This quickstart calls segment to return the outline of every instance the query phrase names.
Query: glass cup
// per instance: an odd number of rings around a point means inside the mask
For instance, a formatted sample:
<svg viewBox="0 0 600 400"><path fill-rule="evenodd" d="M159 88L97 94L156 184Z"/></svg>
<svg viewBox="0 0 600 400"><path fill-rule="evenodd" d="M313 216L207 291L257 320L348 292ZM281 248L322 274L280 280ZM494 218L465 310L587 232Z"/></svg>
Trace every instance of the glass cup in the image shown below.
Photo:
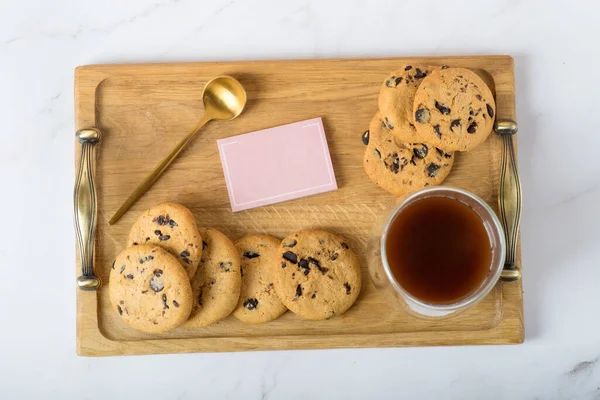
<svg viewBox="0 0 600 400"><path fill-rule="evenodd" d="M423 318L432 319L447 318L458 314L482 300L493 288L498 281L504 267L506 246L504 233L501 224L496 215L487 203L475 195L465 190L451 187L435 187L423 189L408 195L400 199L389 213L380 218L375 224L368 248L368 265L369 273L376 289L384 295L392 306L398 307L412 315ZM403 289L394 276L388 263L386 252L386 242L389 229L393 221L409 205L420 200L431 197L446 197L459 201L468 206L479 215L488 235L492 255L487 274L478 287L464 298L452 304L431 304L416 298Z"/></svg>

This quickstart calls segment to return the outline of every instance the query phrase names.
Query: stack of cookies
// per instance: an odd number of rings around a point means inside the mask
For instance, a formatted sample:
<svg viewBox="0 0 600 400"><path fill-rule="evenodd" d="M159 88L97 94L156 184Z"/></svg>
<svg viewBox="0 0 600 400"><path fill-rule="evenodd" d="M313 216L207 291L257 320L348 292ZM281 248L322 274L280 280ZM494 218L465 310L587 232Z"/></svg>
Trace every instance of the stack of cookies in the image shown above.
<svg viewBox="0 0 600 400"><path fill-rule="evenodd" d="M454 162L456 151L469 151L484 142L494 127L495 103L491 90L477 74L469 69L410 64L403 66L386 77L383 82L379 97L379 111L370 121L369 129L363 133L362 139L367 148L363 159L365 170L370 179L383 189L396 195L403 195L422 188L442 183L449 173Z"/></svg>
<svg viewBox="0 0 600 400"><path fill-rule="evenodd" d="M127 246L116 258L110 273L109 294L114 309L129 326L150 333L163 333L186 323L192 327L206 326L232 315L242 322L252 324L264 323L276 319L289 309L302 317L309 319L328 319L349 309L357 298L361 288L361 273L357 256L342 238L321 230L299 231L282 240L268 235L252 235L244 237L234 243L224 234L212 228L198 228L193 214L184 206L174 203L164 203L147 210L136 220L129 234Z"/></svg>

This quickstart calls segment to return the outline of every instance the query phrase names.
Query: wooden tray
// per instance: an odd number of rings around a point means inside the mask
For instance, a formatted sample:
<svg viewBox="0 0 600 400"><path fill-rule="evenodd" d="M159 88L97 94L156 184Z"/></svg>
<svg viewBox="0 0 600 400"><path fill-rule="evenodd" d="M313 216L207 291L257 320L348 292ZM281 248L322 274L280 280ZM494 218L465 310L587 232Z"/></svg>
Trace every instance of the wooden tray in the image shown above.
<svg viewBox="0 0 600 400"><path fill-rule="evenodd" d="M362 159L365 148L360 136L377 110L377 95L385 75L404 62L470 67L484 77L495 92L498 118L515 119L513 60L510 56L483 56L477 57L278 61L132 65L100 65L79 67L75 72L75 110L76 128L95 126L101 129L104 137L97 147L96 178L99 208L95 263L95 271L105 284L97 293L77 291L77 354L90 356L138 354L287 349L412 346L522 343L524 333L521 282L501 283L477 306L455 318L442 322L428 322L391 310L373 287L366 271L365 249L370 229L375 219L394 199L369 180L363 170ZM176 201L190 207L200 225L217 228L235 239L249 233L266 233L282 237L297 229L320 227L346 237L360 256L363 264L364 287L355 305L345 314L328 321L305 321L289 312L276 321L258 326L243 325L232 317L205 328L179 328L167 334L153 335L138 332L125 325L109 306L107 283L112 260L125 244L128 229L142 210L163 201ZM234 214L231 212L215 139L298 121L322 116L339 187L336 191ZM232 75L242 82L248 93L248 106L239 118L231 122L209 123L152 188L115 226L106 223L132 190L203 114L201 96L204 85L210 78L222 74ZM457 154L455 165L446 183L473 191L497 210L501 140L494 135L472 152Z"/></svg>

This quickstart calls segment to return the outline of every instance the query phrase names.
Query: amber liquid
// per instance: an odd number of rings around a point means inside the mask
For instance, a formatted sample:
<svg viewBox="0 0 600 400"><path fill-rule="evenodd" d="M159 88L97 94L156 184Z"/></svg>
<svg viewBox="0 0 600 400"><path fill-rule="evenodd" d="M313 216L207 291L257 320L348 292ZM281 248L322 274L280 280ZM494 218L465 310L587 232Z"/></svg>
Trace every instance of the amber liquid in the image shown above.
<svg viewBox="0 0 600 400"><path fill-rule="evenodd" d="M401 287L414 297L427 303L440 305L455 303L465 298L479 287L488 273L492 256L490 241L482 220L474 210L460 201L444 197L431 197L419 200L407 206L398 214L389 227L386 245L386 255L391 271Z"/></svg>

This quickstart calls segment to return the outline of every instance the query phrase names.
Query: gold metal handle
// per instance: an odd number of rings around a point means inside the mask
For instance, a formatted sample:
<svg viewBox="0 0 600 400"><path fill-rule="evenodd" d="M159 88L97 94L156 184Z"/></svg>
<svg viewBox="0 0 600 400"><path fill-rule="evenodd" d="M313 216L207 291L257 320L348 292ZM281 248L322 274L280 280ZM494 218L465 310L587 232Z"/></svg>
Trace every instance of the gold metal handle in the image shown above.
<svg viewBox="0 0 600 400"><path fill-rule="evenodd" d="M86 128L77 131L76 137L82 146L80 162L75 184L74 193L74 218L76 233L80 254L82 270L82 274L77 280L77 285L81 290L94 291L100 287L101 283L100 279L95 275L93 266L94 258L95 236L97 216L97 205L96 192L94 178L94 146L101 140L101 134L99 130L95 128Z"/></svg>
<svg viewBox="0 0 600 400"><path fill-rule="evenodd" d="M505 232L507 251L504 269L501 275L501 280L507 282L521 280L521 270L516 264L516 255L521 214L522 198L521 184L518 173L517 166L517 162L513 142L513 136L518 132L518 126L516 122L508 120L497 121L494 128L497 134L501 136L503 141L502 160L500 176L500 185L499 200L500 218Z"/></svg>
<svg viewBox="0 0 600 400"><path fill-rule="evenodd" d="M191 140L200 129L211 119L207 112L202 119L172 150L154 169L132 193L109 221L110 226L111 225L118 221L121 217L156 181L172 162Z"/></svg>

